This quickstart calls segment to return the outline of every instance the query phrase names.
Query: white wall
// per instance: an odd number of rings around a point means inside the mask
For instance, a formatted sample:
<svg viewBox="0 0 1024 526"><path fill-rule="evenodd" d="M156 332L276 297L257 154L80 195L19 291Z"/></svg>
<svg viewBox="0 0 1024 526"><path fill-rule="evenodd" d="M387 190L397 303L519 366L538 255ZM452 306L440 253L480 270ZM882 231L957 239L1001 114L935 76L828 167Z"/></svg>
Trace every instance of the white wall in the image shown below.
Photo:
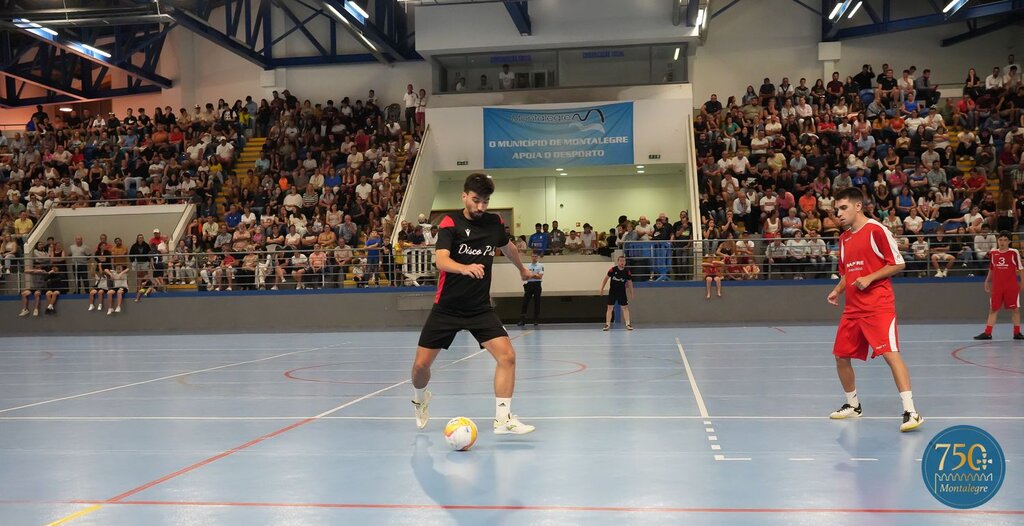
<svg viewBox="0 0 1024 526"><path fill-rule="evenodd" d="M776 84L786 75L795 86L800 77L807 77L809 85L822 76L823 64L817 60L817 44L821 38L821 17L789 0L743 1L709 22L707 40L691 59L690 75L696 102L703 103L715 92L724 104L729 95L741 96L747 84L759 88L764 77L769 77ZM939 47L941 40L967 31L964 24L955 23L941 26L841 41L841 58L835 65L842 78L858 73L863 64L870 63L878 74L882 63L889 63L897 73L911 65L916 65L919 71L930 67L933 80L939 83L962 82L969 67L975 67L982 76L989 74L992 66L1005 64L1006 55L1016 47L1018 57L1022 54L1024 37L1019 27L1013 26L946 48ZM862 11L855 19L866 24L870 19ZM904 16L894 9L893 16Z"/></svg>
<svg viewBox="0 0 1024 526"><path fill-rule="evenodd" d="M464 53L504 49L541 49L553 46L566 47L596 45L620 45L694 41L695 28L672 25L672 2L665 0L530 0L529 10L532 26L532 36L521 36L502 3L484 3L476 5L432 6L428 4L416 6L416 47L421 54Z"/></svg>
<svg viewBox="0 0 1024 526"><path fill-rule="evenodd" d="M634 219L644 214L652 220L662 211L675 221L680 211L689 208L689 193L684 175L641 175L632 174L582 177L531 177L516 179L498 178L489 206L493 209L513 208L514 215L513 234L528 235L534 231L534 224L559 221L561 228L567 232L571 229L583 230L576 224L590 223L596 231L606 231L615 225L618 217L624 214ZM462 208L461 195L463 181L441 181L438 186L432 210L452 210Z"/></svg>

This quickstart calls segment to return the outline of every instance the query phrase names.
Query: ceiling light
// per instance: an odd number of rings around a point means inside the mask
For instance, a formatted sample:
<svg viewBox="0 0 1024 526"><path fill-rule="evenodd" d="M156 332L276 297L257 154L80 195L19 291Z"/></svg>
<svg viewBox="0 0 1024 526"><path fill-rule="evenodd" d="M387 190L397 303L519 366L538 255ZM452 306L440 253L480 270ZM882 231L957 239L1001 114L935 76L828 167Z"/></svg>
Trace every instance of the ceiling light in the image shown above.
<svg viewBox="0 0 1024 526"><path fill-rule="evenodd" d="M849 8L853 0L842 0L835 6L829 16L829 20L838 21Z"/></svg>
<svg viewBox="0 0 1024 526"><path fill-rule="evenodd" d="M856 14L861 7L863 3L863 1L858 1L858 2L854 7L850 13L847 18L852 19Z"/></svg>
<svg viewBox="0 0 1024 526"><path fill-rule="evenodd" d="M676 61L679 59L680 52L680 48L678 47L676 47L674 53L674 55L673 60Z"/></svg>
<svg viewBox="0 0 1024 526"><path fill-rule="evenodd" d="M696 27L704 27L706 20L706 9L699 9L696 20Z"/></svg>
<svg viewBox="0 0 1024 526"><path fill-rule="evenodd" d="M555 171L557 172L561 172L565 170L562 168L556 168Z"/></svg>
<svg viewBox="0 0 1024 526"><path fill-rule="evenodd" d="M644 169L645 167L645 165L637 165L636 168L639 169Z"/></svg>
<svg viewBox="0 0 1024 526"><path fill-rule="evenodd" d="M350 11L354 10L365 19L369 18L369 14L358 4L350 0L346 0L345 4L345 8Z"/></svg>
<svg viewBox="0 0 1024 526"><path fill-rule="evenodd" d="M103 56L109 58L113 55L101 49L83 43L78 45L84 49Z"/></svg>
<svg viewBox="0 0 1024 526"><path fill-rule="evenodd" d="M951 16L967 3L967 0L952 0L946 5L942 11L947 17Z"/></svg>
<svg viewBox="0 0 1024 526"><path fill-rule="evenodd" d="M643 174L646 172L643 170L637 170L637 174Z"/></svg>
<svg viewBox="0 0 1024 526"><path fill-rule="evenodd" d="M62 112L68 113L73 111L73 109L71 107L63 106L59 108L59 111Z"/></svg>

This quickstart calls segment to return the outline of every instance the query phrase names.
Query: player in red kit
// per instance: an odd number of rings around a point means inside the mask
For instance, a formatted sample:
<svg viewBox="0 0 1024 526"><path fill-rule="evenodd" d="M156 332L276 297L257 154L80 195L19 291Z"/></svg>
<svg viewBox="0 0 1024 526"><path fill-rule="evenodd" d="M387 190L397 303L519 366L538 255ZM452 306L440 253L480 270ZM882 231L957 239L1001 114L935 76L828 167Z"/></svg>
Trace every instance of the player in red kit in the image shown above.
<svg viewBox="0 0 1024 526"><path fill-rule="evenodd" d="M985 291L991 293L990 310L985 331L973 338L977 340L991 340L993 326L996 321L999 310L1003 308L1012 311L1013 333L1013 340L1024 340L1020 327L1019 295L1021 286L1018 276L1024 281L1024 266L1019 252L1015 249L1010 248L1011 236L1009 232L1001 231L997 238L997 249L990 251L989 256L990 262L989 271L984 285Z"/></svg>
<svg viewBox="0 0 1024 526"><path fill-rule="evenodd" d="M841 278L838 284L827 297L829 304L838 305L838 297L846 291L846 302L837 333L833 351L836 361L838 375L846 395L847 402L829 416L833 419L859 418L863 413L857 394L852 358L867 360L869 346L873 357L882 356L891 369L904 409L901 431L906 432L918 428L924 421L914 407L909 373L899 351L899 347L894 295L890 277L902 271L905 265L892 234L879 222L867 218L863 212L864 196L859 188L850 188L836 194L834 204L840 224L845 230L839 239L839 258L838 265Z"/></svg>

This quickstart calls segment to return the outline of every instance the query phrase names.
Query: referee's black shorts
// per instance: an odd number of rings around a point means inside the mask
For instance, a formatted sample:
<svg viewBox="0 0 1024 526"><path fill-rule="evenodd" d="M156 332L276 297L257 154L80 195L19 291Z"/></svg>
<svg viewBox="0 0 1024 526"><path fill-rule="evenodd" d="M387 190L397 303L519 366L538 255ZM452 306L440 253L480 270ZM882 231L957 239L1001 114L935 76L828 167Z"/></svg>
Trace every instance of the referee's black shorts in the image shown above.
<svg viewBox="0 0 1024 526"><path fill-rule="evenodd" d="M450 347L457 333L463 330L468 330L482 347L483 343L498 337L507 337L508 333L495 312L491 310L480 314L470 315L456 315L431 311L421 333L418 345L428 349L446 349Z"/></svg>
<svg viewBox="0 0 1024 526"><path fill-rule="evenodd" d="M607 305L612 306L617 303L621 306L628 306L628 300L627 295L625 291L618 292L614 291L610 291L607 297Z"/></svg>

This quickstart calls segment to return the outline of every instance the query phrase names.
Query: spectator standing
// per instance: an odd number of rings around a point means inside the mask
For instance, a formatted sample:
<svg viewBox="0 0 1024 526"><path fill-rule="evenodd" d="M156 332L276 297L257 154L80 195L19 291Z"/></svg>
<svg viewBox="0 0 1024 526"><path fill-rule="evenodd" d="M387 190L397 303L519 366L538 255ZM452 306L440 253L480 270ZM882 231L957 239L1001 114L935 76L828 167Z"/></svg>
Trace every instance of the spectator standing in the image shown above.
<svg viewBox="0 0 1024 526"><path fill-rule="evenodd" d="M533 302L533 323L535 326L539 324L540 305L542 289L542 282L544 271L543 265L539 260L539 255L535 253L532 257L531 262L525 266L532 276L529 279L523 282L524 294L522 301L520 319L517 325L524 326L526 322L526 315L531 299Z"/></svg>

